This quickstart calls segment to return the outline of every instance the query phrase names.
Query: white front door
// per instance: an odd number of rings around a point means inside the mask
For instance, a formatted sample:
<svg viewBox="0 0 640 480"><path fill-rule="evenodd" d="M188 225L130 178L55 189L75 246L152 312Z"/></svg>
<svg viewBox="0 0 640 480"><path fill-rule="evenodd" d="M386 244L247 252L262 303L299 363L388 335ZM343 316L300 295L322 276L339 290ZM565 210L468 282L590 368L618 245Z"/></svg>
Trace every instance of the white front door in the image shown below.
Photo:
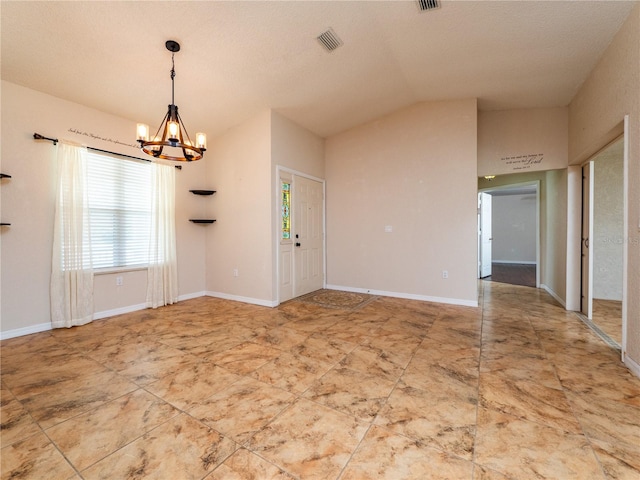
<svg viewBox="0 0 640 480"><path fill-rule="evenodd" d="M293 174L292 210L293 216L292 228L293 240L293 261L294 265L293 292L294 298L323 288L324 284L324 207L323 186L321 182Z"/></svg>
<svg viewBox="0 0 640 480"><path fill-rule="evenodd" d="M581 256L582 260L581 269L581 311L588 319L592 319L593 289L593 280L592 276L593 260L593 249L589 247L593 239L593 216L594 194L594 162L590 161L583 166L582 210L582 237Z"/></svg>
<svg viewBox="0 0 640 480"><path fill-rule="evenodd" d="M485 193L479 193L479 232L480 278L491 276L492 272L492 195Z"/></svg>

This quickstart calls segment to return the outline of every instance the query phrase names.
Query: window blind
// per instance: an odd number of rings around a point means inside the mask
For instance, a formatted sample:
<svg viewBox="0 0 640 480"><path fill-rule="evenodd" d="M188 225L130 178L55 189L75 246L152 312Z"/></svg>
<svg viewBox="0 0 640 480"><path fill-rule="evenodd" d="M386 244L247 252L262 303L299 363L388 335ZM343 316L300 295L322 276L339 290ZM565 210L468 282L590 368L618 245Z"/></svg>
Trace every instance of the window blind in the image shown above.
<svg viewBox="0 0 640 480"><path fill-rule="evenodd" d="M88 178L88 191L91 233L92 265L94 269L122 267L147 266L148 262L151 204L151 163L124 160L89 151L87 172Z"/></svg>

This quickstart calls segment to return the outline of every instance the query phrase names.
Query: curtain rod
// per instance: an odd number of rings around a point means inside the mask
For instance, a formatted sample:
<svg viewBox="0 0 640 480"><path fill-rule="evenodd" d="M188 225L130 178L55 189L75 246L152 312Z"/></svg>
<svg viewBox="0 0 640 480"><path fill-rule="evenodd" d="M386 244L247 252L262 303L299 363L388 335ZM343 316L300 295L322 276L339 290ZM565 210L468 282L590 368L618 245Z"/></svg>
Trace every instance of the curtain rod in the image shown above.
<svg viewBox="0 0 640 480"><path fill-rule="evenodd" d="M89 150L105 153L122 157L143 161L148 162L152 162L152 160L148 159L141 158L125 154L118 153L92 147L87 146L86 148ZM51 141L56 146L59 140L55 138L50 138L34 132L33 137L36 140L44 140ZM179 165L175 165L175 169L181 170L183 166Z"/></svg>

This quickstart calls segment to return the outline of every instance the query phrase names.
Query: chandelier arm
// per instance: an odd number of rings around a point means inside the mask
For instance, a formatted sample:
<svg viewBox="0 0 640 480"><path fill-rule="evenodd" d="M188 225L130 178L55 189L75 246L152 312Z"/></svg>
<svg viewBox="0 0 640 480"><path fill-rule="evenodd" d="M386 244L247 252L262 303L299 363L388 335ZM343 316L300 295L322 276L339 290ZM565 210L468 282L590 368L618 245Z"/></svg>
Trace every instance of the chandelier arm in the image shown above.
<svg viewBox="0 0 640 480"><path fill-rule="evenodd" d="M168 121L170 116L170 112L167 112L167 113L163 119L163 120L159 126L157 131L154 137L153 138L154 140L161 137L159 137L160 131L164 129L162 136L162 141L165 141L166 131L166 124Z"/></svg>
<svg viewBox="0 0 640 480"><path fill-rule="evenodd" d="M180 127L180 132L182 136L182 132L184 129L184 134L185 134L188 141L189 142L184 142L183 138L180 139L182 143L190 144L191 145L195 146L195 145L191 140L187 130L185 126L179 113L177 111L176 114Z"/></svg>

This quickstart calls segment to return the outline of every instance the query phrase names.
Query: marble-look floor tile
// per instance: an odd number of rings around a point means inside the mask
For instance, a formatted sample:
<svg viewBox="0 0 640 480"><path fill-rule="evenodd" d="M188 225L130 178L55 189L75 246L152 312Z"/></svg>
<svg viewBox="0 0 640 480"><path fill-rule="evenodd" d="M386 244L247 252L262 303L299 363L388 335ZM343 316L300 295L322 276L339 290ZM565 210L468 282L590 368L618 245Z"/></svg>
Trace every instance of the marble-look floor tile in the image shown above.
<svg viewBox="0 0 640 480"><path fill-rule="evenodd" d="M356 347L358 344L338 339L333 339L317 333L308 337L303 344L297 346L292 349L291 353L299 354L310 358L333 364L337 363Z"/></svg>
<svg viewBox="0 0 640 480"><path fill-rule="evenodd" d="M455 398L445 393L427 392L400 383L393 392L373 423L384 427L396 433L458 456L468 460L472 459L474 444L477 404L464 397Z"/></svg>
<svg viewBox="0 0 640 480"><path fill-rule="evenodd" d="M556 364L556 369L562 385L565 389L577 394L595 399L602 398L617 402L626 403L634 407L640 407L640 379L634 378L624 366L607 364L595 369L584 370L584 366L580 368L570 368L562 364Z"/></svg>
<svg viewBox="0 0 640 480"><path fill-rule="evenodd" d="M356 348L340 362L340 366L359 371L367 375L372 375L381 377L392 382L396 382L402 374L409 360L388 353L387 351L367 345L363 345Z"/></svg>
<svg viewBox="0 0 640 480"><path fill-rule="evenodd" d="M205 480L294 480L294 478L277 467L243 448L241 448L232 455L211 474Z"/></svg>
<svg viewBox="0 0 640 480"><path fill-rule="evenodd" d="M588 441L582 434L570 434L565 431L520 419L494 411L480 408L477 430L475 462L511 477L524 480L546 478L585 480L602 480L602 472Z"/></svg>
<svg viewBox="0 0 640 480"><path fill-rule="evenodd" d="M361 323L354 323L338 322L323 331L323 334L330 338L335 338L357 344L361 343L367 337L375 334L376 330L380 328L378 325L373 325Z"/></svg>
<svg viewBox="0 0 640 480"><path fill-rule="evenodd" d="M253 379L245 377L222 391L210 397L190 411L190 415L196 418L237 442L243 444L254 434L261 429L272 419L287 407L294 402L295 396L287 392L268 385Z"/></svg>
<svg viewBox="0 0 640 480"><path fill-rule="evenodd" d="M4 386L1 390L0 421L0 449L38 433L41 431L27 411L17 399Z"/></svg>
<svg viewBox="0 0 640 480"><path fill-rule="evenodd" d="M332 368L332 363L310 358L299 354L283 353L250 374L253 378L297 394L301 394L311 386L316 380Z"/></svg>
<svg viewBox="0 0 640 480"><path fill-rule="evenodd" d="M8 339L1 341L0 357L3 363L9 359L9 357L16 355L35 354L44 354L52 349L55 351L62 347L63 348L67 347L53 336L51 332L42 332Z"/></svg>
<svg viewBox="0 0 640 480"><path fill-rule="evenodd" d="M87 353L92 357L132 381L140 385L145 385L172 374L183 368L198 361L198 359L185 353L180 350L146 338L140 337L136 342L122 345L114 345Z"/></svg>
<svg viewBox="0 0 640 480"><path fill-rule="evenodd" d="M0 341L2 479L15 474L30 479L75 477L77 471L85 478L300 478L439 478L454 464L450 479L469 478L466 467L473 460L473 480L584 479L640 479L638 465L640 382L620 361L619 355L543 290L479 281L479 308L381 297L356 310L331 309L295 301L269 308L204 296L162 308L132 312L82 326ZM49 432L59 443L47 442Z"/></svg>
<svg viewBox="0 0 640 480"><path fill-rule="evenodd" d="M248 446L249 449L293 475L308 480L337 478L367 430L369 425L350 416L304 399L300 399L252 438Z"/></svg>
<svg viewBox="0 0 640 480"><path fill-rule="evenodd" d="M581 425L586 435L595 446L640 472L640 407L635 407L619 402L611 401L605 398L595 398L591 396L584 397L578 394L568 393L568 398Z"/></svg>
<svg viewBox="0 0 640 480"><path fill-rule="evenodd" d="M512 477L508 477L501 473L491 469L484 467L480 465L474 465L474 469L473 480L517 480Z"/></svg>
<svg viewBox="0 0 640 480"><path fill-rule="evenodd" d="M102 405L91 411L59 424L47 430L47 434L57 445L62 452L73 464L79 470L83 470L137 438L162 423L179 414L179 411L175 409L165 402L142 390L139 390Z"/></svg>
<svg viewBox="0 0 640 480"><path fill-rule="evenodd" d="M146 386L145 389L182 410L187 410L200 403L209 397L241 379L242 377L216 365L206 362L196 362L187 365L176 372Z"/></svg>
<svg viewBox="0 0 640 480"><path fill-rule="evenodd" d="M81 472L84 480L138 479L138 478L162 480L166 479L199 480L212 471L236 450L237 446L233 441L186 415L182 414L165 423Z"/></svg>
<svg viewBox="0 0 640 480"><path fill-rule="evenodd" d="M73 353L68 355L64 355L54 361L48 357L34 356L25 360L21 359L14 364L12 360L3 362L2 380L17 398L22 398L34 390L48 388L58 383L76 379L80 376L88 376L95 374L108 372L107 368L92 360L77 354Z"/></svg>
<svg viewBox="0 0 640 480"><path fill-rule="evenodd" d="M42 428L48 428L56 424L97 407L108 401L130 392L138 388L135 384L110 371L106 371L90 375L78 374L75 379L68 379L48 387L40 387L29 390L23 390L19 399L24 407Z"/></svg>
<svg viewBox="0 0 640 480"><path fill-rule="evenodd" d="M483 373L480 378L480 405L487 408L531 421L540 423L572 433L580 434L582 430L563 391L527 381L514 381L503 378L490 373Z"/></svg>
<svg viewBox="0 0 640 480"><path fill-rule="evenodd" d="M480 372L488 373L489 372L496 376L515 381L521 380L535 382L546 387L562 390L562 386L553 365L547 359L525 359L505 357L499 360L491 361L484 360L480 363Z"/></svg>
<svg viewBox="0 0 640 480"><path fill-rule="evenodd" d="M597 458L606 476L606 480L638 480L640 477L640 469L634 467L625 459L626 455L620 455L601 448L596 443L593 448ZM637 458L637 445L635 451L636 453L635 458Z"/></svg>
<svg viewBox="0 0 640 480"><path fill-rule="evenodd" d="M288 351L303 343L309 335L305 333L302 333L297 330L284 326L280 326L269 330L267 332L255 338L254 342L260 344L266 345L277 348L283 351Z"/></svg>
<svg viewBox="0 0 640 480"><path fill-rule="evenodd" d="M351 369L341 367L332 369L315 383L305 392L304 397L323 404L327 406L356 417L364 422L371 422L379 411L394 387L396 381L390 381L376 375L371 375Z"/></svg>
<svg viewBox="0 0 640 480"><path fill-rule="evenodd" d="M381 328L372 335L368 336L363 340L362 344L379 349L385 352L393 362L405 366L411 358L422 341L421 337L398 333Z"/></svg>
<svg viewBox="0 0 640 480"><path fill-rule="evenodd" d="M469 370L467 362L464 361L460 364L453 363L448 365L430 364L419 359L414 358L410 363L402 377L402 382L409 386L440 396L446 395L454 399L463 399L473 403L477 402L478 394L478 375L477 371Z"/></svg>
<svg viewBox="0 0 640 480"><path fill-rule="evenodd" d="M62 480L81 479L72 467L43 433L37 434L15 443L0 450L1 479L23 479L27 480L44 479L58 479Z"/></svg>
<svg viewBox="0 0 640 480"><path fill-rule="evenodd" d="M393 480L420 480L424 479L443 480L449 479L464 480L472 480L473 463L423 445L379 427L373 426L366 435L339 479L344 480L380 480L384 479Z"/></svg>
<svg viewBox="0 0 640 480"><path fill-rule="evenodd" d="M473 327L469 328L464 328L460 326L453 327L439 323L434 324L427 334L424 340L424 344L429 344L433 346L437 346L444 351L464 349L479 349L481 344L480 328L481 324L474 323Z"/></svg>
<svg viewBox="0 0 640 480"><path fill-rule="evenodd" d="M276 348L249 342L239 345L219 354L208 357L209 361L213 362L236 374L245 375L255 370L278 356L282 352Z"/></svg>

